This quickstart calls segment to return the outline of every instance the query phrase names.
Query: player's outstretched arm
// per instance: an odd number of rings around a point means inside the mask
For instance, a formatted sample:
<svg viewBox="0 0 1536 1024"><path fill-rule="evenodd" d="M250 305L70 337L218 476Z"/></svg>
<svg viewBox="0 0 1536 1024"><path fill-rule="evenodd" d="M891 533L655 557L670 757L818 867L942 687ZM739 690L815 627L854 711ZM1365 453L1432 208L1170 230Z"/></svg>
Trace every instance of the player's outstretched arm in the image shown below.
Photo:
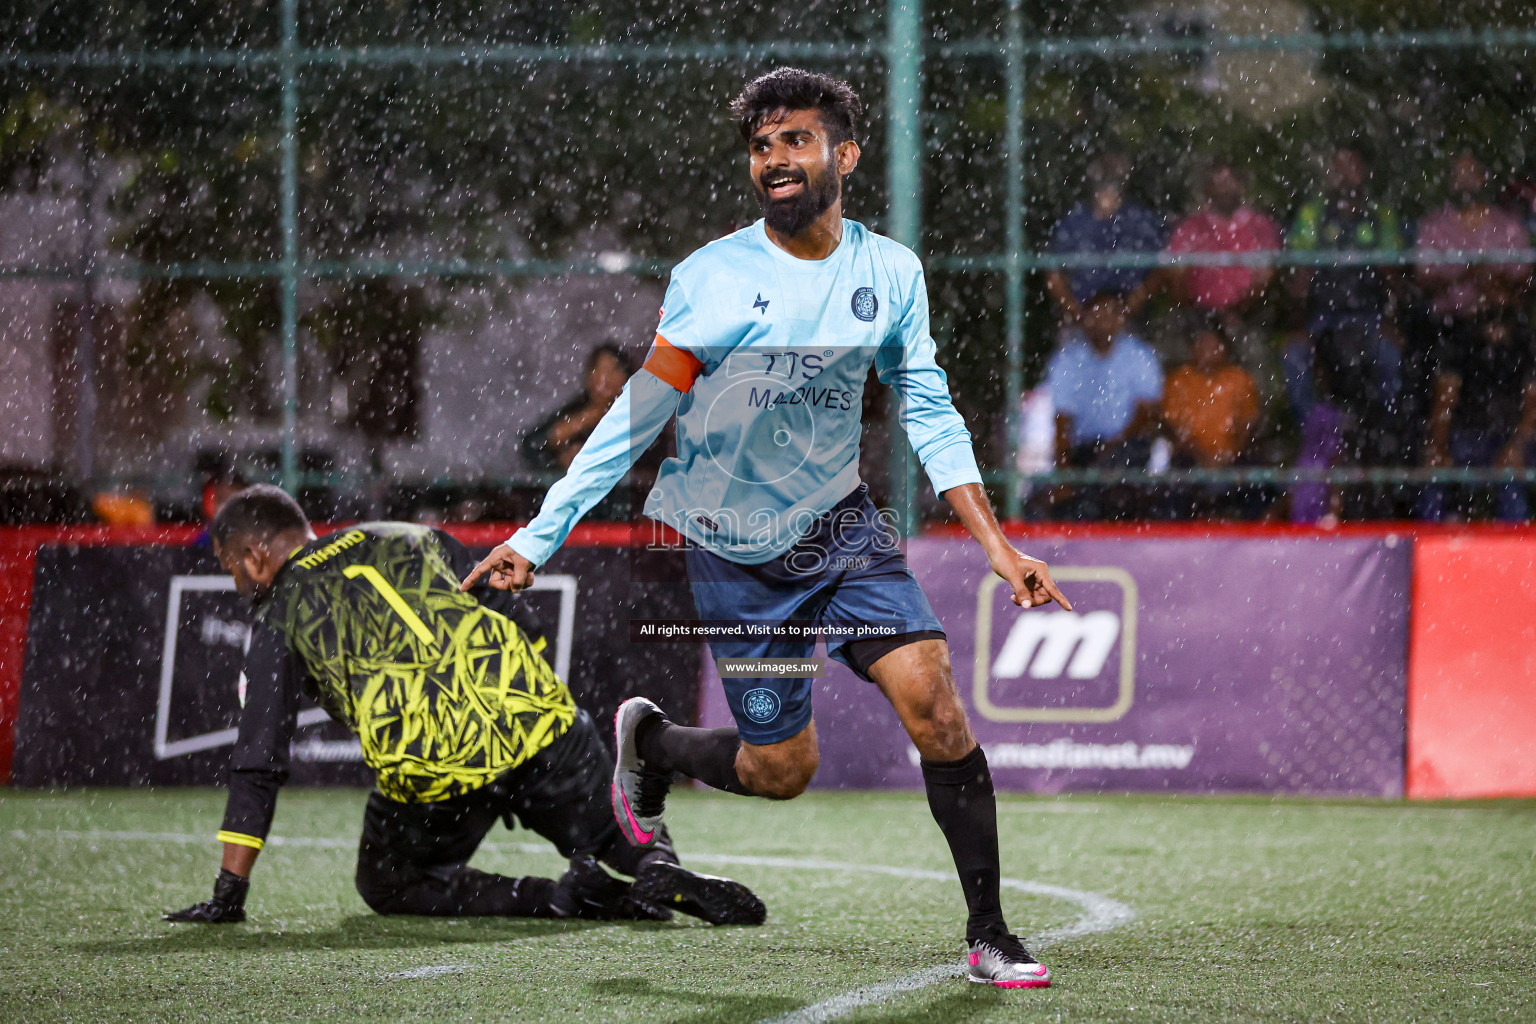
<svg viewBox="0 0 1536 1024"><path fill-rule="evenodd" d="M1021 607L1029 608L1054 601L1067 611L1072 609L1071 603L1061 592L1051 577L1046 562L1020 553L1006 538L996 520L990 503L981 484L972 483L953 487L943 492L943 496L955 510L964 525L985 551L992 569L1012 587L1012 602Z"/></svg>
<svg viewBox="0 0 1536 1024"><path fill-rule="evenodd" d="M225 815L217 837L223 844L222 862L210 899L163 915L165 921L214 924L243 922L251 872L269 832L279 791L288 776L290 746L295 729L302 667L287 649L285 641L275 630L259 621L253 625L243 672L246 679L246 695L238 733L231 759Z"/></svg>
<svg viewBox="0 0 1536 1024"><path fill-rule="evenodd" d="M609 492L653 441L675 413L683 392L644 368L631 377L615 403L601 419L566 472L547 492L538 515L480 563L461 586L466 590L487 574L492 588L517 591L531 584L534 566L545 564L566 538L578 520Z"/></svg>
<svg viewBox="0 0 1536 1024"><path fill-rule="evenodd" d="M489 586L499 590L517 592L533 584L535 565L504 543L495 548L470 571L461 584L461 591L468 591L483 577Z"/></svg>

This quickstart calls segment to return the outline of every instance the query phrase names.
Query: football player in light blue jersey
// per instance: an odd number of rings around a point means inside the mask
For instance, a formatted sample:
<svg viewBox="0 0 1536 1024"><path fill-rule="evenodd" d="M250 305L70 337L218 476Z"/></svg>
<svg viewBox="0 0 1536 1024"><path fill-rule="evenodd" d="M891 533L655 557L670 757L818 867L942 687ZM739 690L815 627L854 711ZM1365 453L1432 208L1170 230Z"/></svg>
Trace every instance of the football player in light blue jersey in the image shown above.
<svg viewBox="0 0 1536 1024"><path fill-rule="evenodd" d="M666 461L644 509L688 538L687 571L700 621L773 627L807 619L828 632L828 653L882 689L918 750L930 808L952 851L968 908L969 979L1009 988L1047 987L1051 977L1007 928L1000 904L996 805L990 773L956 691L942 627L904 562L894 533L857 477L862 393L869 369L901 395L903 424L935 490L949 502L1022 608L1057 602L1070 609L1043 562L1017 552L999 529L981 483L966 428L952 404L929 331L927 297L920 262L909 250L842 217L842 181L858 164L859 99L846 82L788 67L757 78L732 104L765 218L696 252L674 271L651 354L531 521L478 565L463 586L487 576L493 587L522 590L582 516L613 486L674 416L678 456ZM671 776L678 771L727 792L787 800L804 792L819 762L809 679L723 679L737 728L709 730L677 726L644 697L625 701L616 715L617 759L612 798L620 827L637 846L655 841ZM716 658L806 658L815 640L744 630L747 636L710 642Z"/></svg>

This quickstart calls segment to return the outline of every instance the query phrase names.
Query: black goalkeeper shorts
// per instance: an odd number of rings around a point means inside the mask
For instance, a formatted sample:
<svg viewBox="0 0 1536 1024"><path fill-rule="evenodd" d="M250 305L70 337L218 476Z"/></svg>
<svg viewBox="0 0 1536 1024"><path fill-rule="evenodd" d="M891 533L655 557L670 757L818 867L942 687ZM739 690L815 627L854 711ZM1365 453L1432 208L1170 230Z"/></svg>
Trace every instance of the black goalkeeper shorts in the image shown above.
<svg viewBox="0 0 1536 1024"><path fill-rule="evenodd" d="M650 854L626 842L613 816L609 793L614 768L612 758L589 715L581 709L569 730L534 757L478 790L442 802L400 803L373 791L366 805L356 879L360 891L399 891L427 875L467 863L498 819L513 827L514 821L551 842L563 856L591 855L624 874L633 875L642 855ZM666 835L660 837L664 859L674 860Z"/></svg>

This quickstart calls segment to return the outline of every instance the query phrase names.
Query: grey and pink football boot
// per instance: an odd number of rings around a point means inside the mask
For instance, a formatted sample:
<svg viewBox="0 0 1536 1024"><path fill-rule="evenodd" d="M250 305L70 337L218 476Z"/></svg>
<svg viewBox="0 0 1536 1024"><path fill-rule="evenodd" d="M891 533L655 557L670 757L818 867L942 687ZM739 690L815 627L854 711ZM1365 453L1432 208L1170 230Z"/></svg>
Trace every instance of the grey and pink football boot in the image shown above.
<svg viewBox="0 0 1536 1024"><path fill-rule="evenodd" d="M638 752L635 734L639 724L653 715L660 717L662 712L654 703L644 697L635 697L622 702L615 715L615 770L611 790L612 809L621 831L630 843L643 849L652 848L662 827L663 806L671 784L671 774L648 771Z"/></svg>
<svg viewBox="0 0 1536 1024"><path fill-rule="evenodd" d="M1010 934L994 934L968 943L969 981L1001 988L1042 988L1051 986L1051 976L1048 967L1036 961L1017 938Z"/></svg>

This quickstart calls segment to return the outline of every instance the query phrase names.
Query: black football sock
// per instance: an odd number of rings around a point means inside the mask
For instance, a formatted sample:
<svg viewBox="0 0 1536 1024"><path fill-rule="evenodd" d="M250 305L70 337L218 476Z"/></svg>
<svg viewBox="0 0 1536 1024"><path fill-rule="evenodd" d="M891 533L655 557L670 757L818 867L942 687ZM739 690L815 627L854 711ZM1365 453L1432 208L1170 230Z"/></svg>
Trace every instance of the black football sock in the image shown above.
<svg viewBox="0 0 1536 1024"><path fill-rule="evenodd" d="M949 844L968 908L967 941L973 941L990 932L1007 932L1000 904L999 885L1000 873L995 794L985 754L979 746L967 756L955 761L941 762L922 760L921 765L930 810Z"/></svg>
<svg viewBox="0 0 1536 1024"><path fill-rule="evenodd" d="M752 795L736 775L735 760L741 743L736 728L707 729L678 726L660 717L651 717L640 724L636 731L636 748L647 769L665 772L680 772L713 788L740 795Z"/></svg>

